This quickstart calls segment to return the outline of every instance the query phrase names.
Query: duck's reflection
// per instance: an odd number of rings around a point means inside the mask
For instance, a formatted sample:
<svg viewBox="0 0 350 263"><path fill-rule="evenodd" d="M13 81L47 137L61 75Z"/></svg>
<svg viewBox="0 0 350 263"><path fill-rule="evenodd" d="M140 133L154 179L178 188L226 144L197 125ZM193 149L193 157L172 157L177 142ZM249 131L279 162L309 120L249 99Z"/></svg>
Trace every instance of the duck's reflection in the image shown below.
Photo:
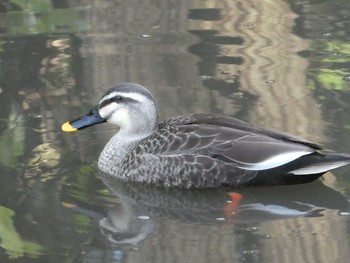
<svg viewBox="0 0 350 263"><path fill-rule="evenodd" d="M124 184L107 175L102 174L101 177L103 181L120 200L121 204L108 209L105 215L94 216L97 221L103 235L114 244L130 244L137 245L151 234L159 221L165 218L178 220L191 224L220 224L257 223L269 220L285 219L295 217L322 217L325 210L342 211L348 211L348 201L341 193L319 182L295 186L261 187L197 190L161 189L138 184Z"/></svg>

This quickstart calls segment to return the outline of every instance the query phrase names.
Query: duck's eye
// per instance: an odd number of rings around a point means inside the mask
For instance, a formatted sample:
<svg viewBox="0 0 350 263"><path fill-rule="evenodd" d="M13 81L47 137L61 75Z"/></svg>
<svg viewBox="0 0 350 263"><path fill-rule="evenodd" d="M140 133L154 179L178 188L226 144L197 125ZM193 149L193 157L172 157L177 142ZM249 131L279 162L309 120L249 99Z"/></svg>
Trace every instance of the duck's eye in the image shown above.
<svg viewBox="0 0 350 263"><path fill-rule="evenodd" d="M117 96L113 98L113 101L118 102L122 101L123 99L123 97L121 96Z"/></svg>

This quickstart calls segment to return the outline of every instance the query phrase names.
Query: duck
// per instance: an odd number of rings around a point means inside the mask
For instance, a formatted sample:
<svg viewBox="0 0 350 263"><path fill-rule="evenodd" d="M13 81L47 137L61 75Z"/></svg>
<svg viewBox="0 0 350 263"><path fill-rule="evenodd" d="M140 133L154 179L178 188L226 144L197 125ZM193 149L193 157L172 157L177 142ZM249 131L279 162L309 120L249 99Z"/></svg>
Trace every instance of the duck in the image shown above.
<svg viewBox="0 0 350 263"><path fill-rule="evenodd" d="M163 122L159 122L159 113L156 100L150 92L144 86L134 83L120 83L114 85L102 96L97 105L85 115L77 119L64 123L61 128L63 132L75 132L99 124L107 122L119 126L119 131L107 142L98 159L98 168L102 173L107 174L124 183L137 183L165 188L183 188L187 189L225 187L286 185L308 183L317 179L330 170L346 165L350 163L350 155L330 151L315 143L299 137L250 124L233 117L217 114L187 114L171 117Z"/></svg>

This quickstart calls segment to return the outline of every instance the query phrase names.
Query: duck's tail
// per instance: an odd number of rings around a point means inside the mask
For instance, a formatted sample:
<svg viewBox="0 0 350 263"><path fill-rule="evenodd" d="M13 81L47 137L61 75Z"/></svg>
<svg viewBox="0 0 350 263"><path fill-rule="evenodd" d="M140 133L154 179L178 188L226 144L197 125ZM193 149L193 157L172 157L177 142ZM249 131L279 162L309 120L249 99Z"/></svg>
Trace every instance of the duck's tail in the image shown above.
<svg viewBox="0 0 350 263"><path fill-rule="evenodd" d="M297 175L301 175L322 174L331 170L345 165L350 164L350 154L344 154L328 152L324 153L323 151L319 153L315 153L305 156L301 157L297 162L297 168L289 171L290 174Z"/></svg>

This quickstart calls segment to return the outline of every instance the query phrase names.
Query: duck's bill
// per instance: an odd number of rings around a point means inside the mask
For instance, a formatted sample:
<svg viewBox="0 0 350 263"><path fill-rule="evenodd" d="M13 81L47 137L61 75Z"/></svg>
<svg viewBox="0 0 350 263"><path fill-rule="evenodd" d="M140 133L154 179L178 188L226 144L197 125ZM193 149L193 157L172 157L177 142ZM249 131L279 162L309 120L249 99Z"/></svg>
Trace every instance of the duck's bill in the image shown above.
<svg viewBox="0 0 350 263"><path fill-rule="evenodd" d="M61 128L63 132L75 132L91 126L105 122L107 121L99 115L97 107L95 107L86 115L75 120L64 123Z"/></svg>

